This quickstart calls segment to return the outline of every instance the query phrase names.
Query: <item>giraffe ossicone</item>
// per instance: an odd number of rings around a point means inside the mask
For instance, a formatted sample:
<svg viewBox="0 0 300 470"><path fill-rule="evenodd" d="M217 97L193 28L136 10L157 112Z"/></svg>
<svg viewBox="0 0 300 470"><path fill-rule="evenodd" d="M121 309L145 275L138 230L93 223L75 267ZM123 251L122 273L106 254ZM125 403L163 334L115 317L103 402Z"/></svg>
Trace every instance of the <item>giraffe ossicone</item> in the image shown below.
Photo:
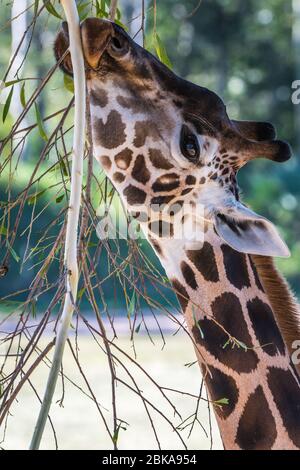
<svg viewBox="0 0 300 470"><path fill-rule="evenodd" d="M274 127L270 123L229 120L223 101L214 93L178 77L148 52L136 44L119 25L104 20L89 18L82 23L81 28L91 112L93 141L95 156L116 188L127 208L139 221L173 285L195 345L196 351L211 401L228 398L228 404L215 410L224 446L228 449L300 449L300 386L298 373L290 358L294 341L300 338L299 309L286 284L275 268L270 256L289 256L288 248L271 222L253 212L240 201L236 173L247 161L262 157L282 163L292 156L288 143L276 139ZM55 41L55 54L58 61L68 46L68 33L65 25ZM71 59L68 54L61 64L63 71L72 75ZM187 229L178 237L178 227Z"/></svg>

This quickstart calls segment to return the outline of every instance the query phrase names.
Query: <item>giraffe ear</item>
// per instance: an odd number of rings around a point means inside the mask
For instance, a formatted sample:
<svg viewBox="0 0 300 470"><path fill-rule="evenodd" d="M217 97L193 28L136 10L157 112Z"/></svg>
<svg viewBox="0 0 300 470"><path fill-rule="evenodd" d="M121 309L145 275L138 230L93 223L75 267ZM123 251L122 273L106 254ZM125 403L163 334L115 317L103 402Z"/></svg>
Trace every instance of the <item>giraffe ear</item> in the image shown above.
<svg viewBox="0 0 300 470"><path fill-rule="evenodd" d="M254 212L242 204L238 202L235 205L215 213L215 227L219 236L237 251L252 254L268 256L289 257L290 253L287 246L280 236L276 228L270 221Z"/></svg>

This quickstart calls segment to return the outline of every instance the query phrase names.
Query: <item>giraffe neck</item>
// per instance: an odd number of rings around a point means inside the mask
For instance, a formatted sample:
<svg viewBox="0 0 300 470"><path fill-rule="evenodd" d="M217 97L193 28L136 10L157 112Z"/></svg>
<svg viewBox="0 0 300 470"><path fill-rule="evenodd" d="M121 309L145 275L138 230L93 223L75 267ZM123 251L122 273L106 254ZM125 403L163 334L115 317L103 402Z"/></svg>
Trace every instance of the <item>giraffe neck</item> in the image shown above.
<svg viewBox="0 0 300 470"><path fill-rule="evenodd" d="M162 241L153 244L176 291L190 332L193 340L199 362L210 398L213 402L224 398L228 398L228 404L214 407L221 435L225 448L230 449L295 449L300 447L300 387L298 375L290 361L290 357L275 320L271 305L262 285L251 257L234 251L217 236L212 228L205 235L205 241L201 249L190 250L183 241L174 240Z"/></svg>

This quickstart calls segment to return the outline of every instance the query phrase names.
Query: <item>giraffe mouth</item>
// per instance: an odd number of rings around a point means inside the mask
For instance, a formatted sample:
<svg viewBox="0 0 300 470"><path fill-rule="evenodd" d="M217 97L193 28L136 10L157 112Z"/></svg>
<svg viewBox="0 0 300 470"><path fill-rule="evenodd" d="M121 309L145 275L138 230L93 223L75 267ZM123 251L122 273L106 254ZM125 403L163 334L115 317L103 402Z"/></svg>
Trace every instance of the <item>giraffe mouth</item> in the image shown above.
<svg viewBox="0 0 300 470"><path fill-rule="evenodd" d="M82 44L86 70L88 79L88 72L91 71L99 72L103 66L102 60L103 54L107 51L112 58L119 59L128 53L129 49L128 42L125 35L117 25L107 20L95 18L88 18L80 24ZM63 72L73 76L71 56L67 51L69 47L69 35L67 22L62 22L62 28L55 39L54 50L55 57L59 65Z"/></svg>

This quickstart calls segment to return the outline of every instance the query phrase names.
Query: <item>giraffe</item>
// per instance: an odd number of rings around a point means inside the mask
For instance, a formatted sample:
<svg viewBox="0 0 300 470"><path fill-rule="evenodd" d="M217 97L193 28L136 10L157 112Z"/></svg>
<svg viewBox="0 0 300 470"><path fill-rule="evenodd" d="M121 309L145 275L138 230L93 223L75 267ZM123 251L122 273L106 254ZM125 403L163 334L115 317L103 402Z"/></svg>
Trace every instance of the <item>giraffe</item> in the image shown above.
<svg viewBox="0 0 300 470"><path fill-rule="evenodd" d="M112 182L130 213L138 220L174 287L192 340L210 399L214 401L226 396L228 404L214 409L225 449L300 449L300 384L298 372L291 359L293 341L300 338L298 307L286 283L273 265L273 256L289 257L289 250L271 222L254 212L241 202L236 176L238 169L254 158L263 157L282 163L291 157L291 150L287 143L276 139L274 127L270 123L230 120L223 102L215 93L178 77L148 52L135 43L120 26L106 20L88 18L80 26L86 65L87 86L90 104L93 142L95 156ZM60 60L68 47L68 28L64 23L54 45L56 59ZM60 65L64 73L72 75L71 59L68 53ZM182 235L176 236L179 227Z"/></svg>

